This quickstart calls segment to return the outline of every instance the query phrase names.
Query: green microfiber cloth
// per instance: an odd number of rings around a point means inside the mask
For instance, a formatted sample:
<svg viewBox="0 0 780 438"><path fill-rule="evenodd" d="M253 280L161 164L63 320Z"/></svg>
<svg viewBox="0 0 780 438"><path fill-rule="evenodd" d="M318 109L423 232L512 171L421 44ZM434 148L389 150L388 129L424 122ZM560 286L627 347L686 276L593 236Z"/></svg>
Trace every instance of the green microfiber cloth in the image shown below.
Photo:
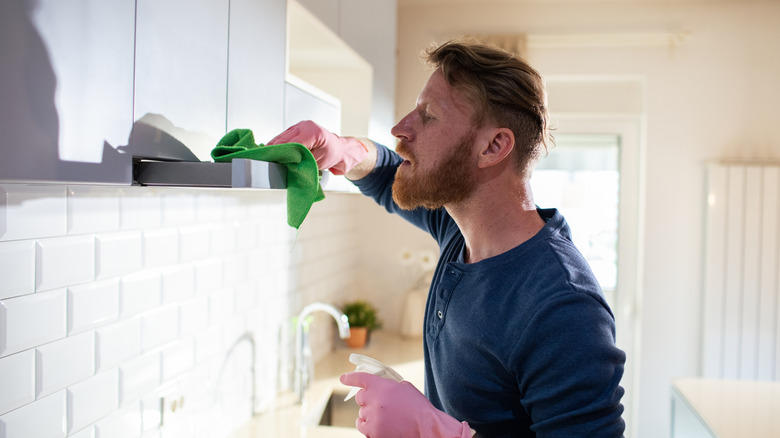
<svg viewBox="0 0 780 438"><path fill-rule="evenodd" d="M304 146L298 143L290 143L275 145L268 145L256 144L251 129L235 129L225 134L212 151L211 155L215 162L229 162L236 158L250 159L278 163L284 165L287 169L287 206L288 224L298 230L313 204L325 198L324 194L320 185L320 176L316 161L311 152Z"/></svg>

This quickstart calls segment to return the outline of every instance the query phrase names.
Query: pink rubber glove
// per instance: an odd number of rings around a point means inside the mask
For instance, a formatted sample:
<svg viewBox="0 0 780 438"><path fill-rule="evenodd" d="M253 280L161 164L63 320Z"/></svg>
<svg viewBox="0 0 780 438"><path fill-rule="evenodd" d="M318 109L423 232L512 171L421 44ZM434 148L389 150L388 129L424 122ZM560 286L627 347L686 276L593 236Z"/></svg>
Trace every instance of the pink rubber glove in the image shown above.
<svg viewBox="0 0 780 438"><path fill-rule="evenodd" d="M356 394L355 399L360 408L356 426L359 431L368 438L472 438L472 433L467 423L459 421L434 407L426 397L408 381L399 382L363 372L344 373L340 379L343 384L363 388Z"/></svg>
<svg viewBox="0 0 780 438"><path fill-rule="evenodd" d="M342 175L347 173L356 165L363 161L367 154L367 147L354 137L341 137L328 131L310 120L297 123L275 137L266 144L270 145L286 143L301 143L312 152L320 170L329 170L336 175Z"/></svg>

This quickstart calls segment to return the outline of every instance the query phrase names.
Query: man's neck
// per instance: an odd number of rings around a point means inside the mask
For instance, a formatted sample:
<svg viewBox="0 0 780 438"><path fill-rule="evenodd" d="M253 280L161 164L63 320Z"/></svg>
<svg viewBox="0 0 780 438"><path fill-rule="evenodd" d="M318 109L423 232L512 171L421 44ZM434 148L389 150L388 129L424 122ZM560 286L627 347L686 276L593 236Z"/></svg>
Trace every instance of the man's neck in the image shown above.
<svg viewBox="0 0 780 438"><path fill-rule="evenodd" d="M519 192L502 193L498 192L477 193L462 204L455 206L446 206L447 210L458 225L464 237L466 244L465 263L474 263L504 253L528 240L544 228L545 221L538 215L529 186L525 184Z"/></svg>

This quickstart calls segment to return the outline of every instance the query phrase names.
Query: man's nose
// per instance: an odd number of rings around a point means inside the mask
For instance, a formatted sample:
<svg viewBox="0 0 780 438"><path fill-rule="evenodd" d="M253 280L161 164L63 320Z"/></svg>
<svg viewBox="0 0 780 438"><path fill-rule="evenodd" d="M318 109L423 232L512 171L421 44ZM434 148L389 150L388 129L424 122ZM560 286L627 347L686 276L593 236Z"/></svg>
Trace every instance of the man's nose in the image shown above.
<svg viewBox="0 0 780 438"><path fill-rule="evenodd" d="M400 140L409 141L413 140L414 135L412 130L410 121L410 117L412 113L409 113L398 122L391 130L391 134Z"/></svg>

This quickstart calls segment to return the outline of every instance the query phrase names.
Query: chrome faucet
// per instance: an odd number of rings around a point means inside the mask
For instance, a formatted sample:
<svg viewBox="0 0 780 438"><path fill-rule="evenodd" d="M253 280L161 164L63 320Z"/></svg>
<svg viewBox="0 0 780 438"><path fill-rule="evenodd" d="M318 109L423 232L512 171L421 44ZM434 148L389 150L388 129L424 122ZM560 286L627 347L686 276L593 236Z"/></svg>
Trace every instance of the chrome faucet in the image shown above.
<svg viewBox="0 0 780 438"><path fill-rule="evenodd" d="M304 321L311 314L316 311L323 311L329 313L337 322L340 338L345 339L350 337L348 317L333 306L322 303L313 303L304 307L298 316L296 327L295 364L295 387L298 397L298 402L302 402L304 393L309 383L313 378L314 369L311 354L311 350L308 338L304 332Z"/></svg>

